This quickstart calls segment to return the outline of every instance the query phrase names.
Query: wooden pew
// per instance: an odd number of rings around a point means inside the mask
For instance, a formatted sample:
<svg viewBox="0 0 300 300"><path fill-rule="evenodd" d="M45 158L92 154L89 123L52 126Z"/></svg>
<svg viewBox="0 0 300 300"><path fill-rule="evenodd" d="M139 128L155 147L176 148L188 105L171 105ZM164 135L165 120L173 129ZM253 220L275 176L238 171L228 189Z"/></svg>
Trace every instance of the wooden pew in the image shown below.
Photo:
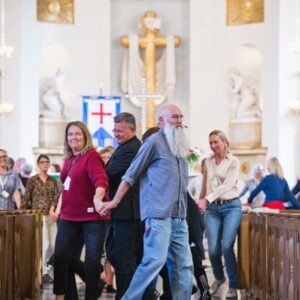
<svg viewBox="0 0 300 300"><path fill-rule="evenodd" d="M268 299L275 300L288 299L294 300L299 299L300 291L300 215L299 211L289 211L285 210L277 214L257 213L244 214L238 237L238 263L239 289L246 289L246 295L252 299Z"/></svg>
<svg viewBox="0 0 300 300"><path fill-rule="evenodd" d="M42 216L39 211L29 210L15 210L11 211L0 211L0 260L1 264L0 273L0 299L35 299L41 285L42 251Z"/></svg>

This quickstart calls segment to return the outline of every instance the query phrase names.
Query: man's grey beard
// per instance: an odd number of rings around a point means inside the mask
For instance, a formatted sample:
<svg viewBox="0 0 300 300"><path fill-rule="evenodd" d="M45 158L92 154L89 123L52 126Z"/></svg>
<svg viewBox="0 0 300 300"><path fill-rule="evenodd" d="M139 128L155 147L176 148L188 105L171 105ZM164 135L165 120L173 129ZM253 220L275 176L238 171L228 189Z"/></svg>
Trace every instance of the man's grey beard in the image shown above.
<svg viewBox="0 0 300 300"><path fill-rule="evenodd" d="M164 131L166 136L167 142L173 155L174 155L180 158L186 158L188 153L189 145L189 143L183 127L169 124L170 123L166 122L165 123Z"/></svg>

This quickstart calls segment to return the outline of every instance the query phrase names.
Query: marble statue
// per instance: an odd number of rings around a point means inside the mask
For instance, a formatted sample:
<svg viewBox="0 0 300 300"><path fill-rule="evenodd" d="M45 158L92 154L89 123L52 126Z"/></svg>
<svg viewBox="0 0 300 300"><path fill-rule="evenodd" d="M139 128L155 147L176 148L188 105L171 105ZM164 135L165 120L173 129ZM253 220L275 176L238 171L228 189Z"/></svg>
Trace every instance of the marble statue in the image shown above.
<svg viewBox="0 0 300 300"><path fill-rule="evenodd" d="M258 85L257 81L253 78L248 76L244 76L234 69L229 72L229 92L233 101L233 112L232 116L233 120L238 120L253 119L260 120L262 111L260 103Z"/></svg>
<svg viewBox="0 0 300 300"><path fill-rule="evenodd" d="M65 72L59 68L56 73L55 77L51 78L41 78L39 87L40 101L40 117L48 118L53 119L65 119L67 115L66 110L66 103L64 95L65 82L66 72Z"/></svg>

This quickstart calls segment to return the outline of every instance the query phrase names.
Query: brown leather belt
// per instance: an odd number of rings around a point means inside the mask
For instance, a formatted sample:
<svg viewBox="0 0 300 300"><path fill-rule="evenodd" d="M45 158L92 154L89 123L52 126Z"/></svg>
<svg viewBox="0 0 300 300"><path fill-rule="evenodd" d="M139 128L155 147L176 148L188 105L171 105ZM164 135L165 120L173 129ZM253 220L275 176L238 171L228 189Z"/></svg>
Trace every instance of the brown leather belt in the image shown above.
<svg viewBox="0 0 300 300"><path fill-rule="evenodd" d="M210 204L212 204L221 205L226 203L230 203L235 200L239 198L233 198L231 199L217 199Z"/></svg>

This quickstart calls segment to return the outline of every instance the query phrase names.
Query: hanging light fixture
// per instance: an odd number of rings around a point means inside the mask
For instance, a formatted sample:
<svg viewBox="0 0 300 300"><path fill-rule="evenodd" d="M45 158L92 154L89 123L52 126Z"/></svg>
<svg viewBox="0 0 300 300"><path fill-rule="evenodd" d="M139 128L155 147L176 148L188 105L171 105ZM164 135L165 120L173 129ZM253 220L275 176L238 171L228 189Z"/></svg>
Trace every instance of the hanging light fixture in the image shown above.
<svg viewBox="0 0 300 300"><path fill-rule="evenodd" d="M13 53L13 47L9 46L6 45L5 40L5 0L0 0L1 12L1 35L0 56L0 60L4 60L11 57L12 53ZM2 67L0 70L0 90L1 88L0 95L0 116L3 115L9 114L13 112L13 105L14 104L5 102L3 97L4 93L4 78L6 73L4 69Z"/></svg>

